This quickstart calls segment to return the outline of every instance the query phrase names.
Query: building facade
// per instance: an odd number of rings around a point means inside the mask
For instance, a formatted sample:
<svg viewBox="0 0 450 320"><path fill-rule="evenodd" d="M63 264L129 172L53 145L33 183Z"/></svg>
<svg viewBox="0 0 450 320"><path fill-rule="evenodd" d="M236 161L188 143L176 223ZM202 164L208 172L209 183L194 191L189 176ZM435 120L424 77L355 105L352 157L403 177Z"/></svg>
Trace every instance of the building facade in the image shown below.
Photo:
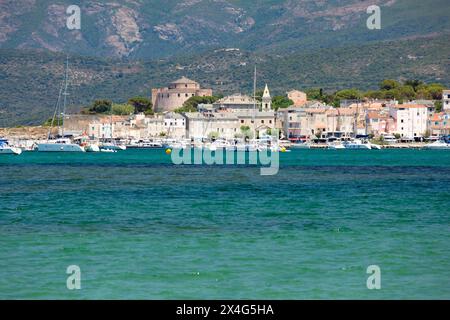
<svg viewBox="0 0 450 320"><path fill-rule="evenodd" d="M450 90L443 90L442 98L443 106L443 110L448 111L450 111Z"/></svg>
<svg viewBox="0 0 450 320"><path fill-rule="evenodd" d="M307 96L304 92L296 90L292 90L288 92L287 93L287 97L294 102L294 107L300 107L307 103Z"/></svg>
<svg viewBox="0 0 450 320"><path fill-rule="evenodd" d="M159 112L168 111L173 111L178 108L182 107L185 101L192 97L197 96L212 96L212 89L202 89L198 83L185 77L183 77L169 84L169 86L165 88L160 88L152 89L152 100L153 106L155 111Z"/></svg>
<svg viewBox="0 0 450 320"><path fill-rule="evenodd" d="M399 134L402 138L411 140L424 137L426 135L428 126L428 108L426 105L414 104L400 104L390 108L390 115L394 120L396 128L395 129L395 133Z"/></svg>

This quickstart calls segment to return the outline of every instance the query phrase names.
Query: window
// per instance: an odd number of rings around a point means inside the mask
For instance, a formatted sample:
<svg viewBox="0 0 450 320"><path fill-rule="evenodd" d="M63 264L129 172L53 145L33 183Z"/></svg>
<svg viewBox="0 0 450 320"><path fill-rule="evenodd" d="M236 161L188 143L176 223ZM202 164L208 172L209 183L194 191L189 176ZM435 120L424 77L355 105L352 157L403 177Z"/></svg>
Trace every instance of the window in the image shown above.
<svg viewBox="0 0 450 320"><path fill-rule="evenodd" d="M402 118L401 123L404 123L404 120Z"/></svg>
<svg viewBox="0 0 450 320"><path fill-rule="evenodd" d="M269 124L272 124L272 120L269 120Z"/></svg>
<svg viewBox="0 0 450 320"><path fill-rule="evenodd" d="M178 95L179 98L181 96L179 92Z"/></svg>
<svg viewBox="0 0 450 320"><path fill-rule="evenodd" d="M244 122L244 120L241 120L241 124L245 123Z"/></svg>
<svg viewBox="0 0 450 320"><path fill-rule="evenodd" d="M261 120L261 124L264 124L264 120Z"/></svg>
<svg viewBox="0 0 450 320"><path fill-rule="evenodd" d="M188 94L186 92L185 97L188 97Z"/></svg>

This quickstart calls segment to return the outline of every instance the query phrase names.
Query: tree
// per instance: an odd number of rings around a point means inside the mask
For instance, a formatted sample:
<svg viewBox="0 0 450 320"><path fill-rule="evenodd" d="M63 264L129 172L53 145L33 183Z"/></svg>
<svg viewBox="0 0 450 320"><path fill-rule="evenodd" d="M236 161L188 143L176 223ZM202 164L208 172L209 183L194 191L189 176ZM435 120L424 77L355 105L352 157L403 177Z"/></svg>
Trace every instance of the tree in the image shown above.
<svg viewBox="0 0 450 320"><path fill-rule="evenodd" d="M401 99L406 100L411 100L415 99L416 95L416 93L413 87L409 85L402 85L398 90Z"/></svg>
<svg viewBox="0 0 450 320"><path fill-rule="evenodd" d="M355 89L343 89L345 90L341 90L335 93L335 100L354 100L361 99L363 95L362 94L359 90Z"/></svg>
<svg viewBox="0 0 450 320"><path fill-rule="evenodd" d="M195 107L189 106L185 106L177 108L173 111L176 113L180 113L193 112L197 112L197 109Z"/></svg>
<svg viewBox="0 0 450 320"><path fill-rule="evenodd" d="M430 94L433 100L441 100L442 98L442 91L446 88L442 85L437 83L432 83L427 86L427 90Z"/></svg>
<svg viewBox="0 0 450 320"><path fill-rule="evenodd" d="M437 112L441 112L443 108L443 104L442 100L436 100L434 103L436 113Z"/></svg>
<svg viewBox="0 0 450 320"><path fill-rule="evenodd" d="M277 110L280 108L287 108L295 103L290 99L289 99L285 96L274 96L272 99L272 105L273 109Z"/></svg>
<svg viewBox="0 0 450 320"><path fill-rule="evenodd" d="M306 90L306 92L308 100L317 100L322 101L323 97L323 89L319 88L314 88Z"/></svg>
<svg viewBox="0 0 450 320"><path fill-rule="evenodd" d="M244 138L248 139L253 137L253 133L250 128L251 127L247 126L243 125L245 126L241 126L241 132Z"/></svg>
<svg viewBox="0 0 450 320"><path fill-rule="evenodd" d="M398 81L390 79L386 79L381 82L380 87L381 90L390 90L398 88L400 85L400 83Z"/></svg>
<svg viewBox="0 0 450 320"><path fill-rule="evenodd" d="M364 97L370 98L373 99L383 99L384 97L383 92L375 90L370 90L365 93L364 92Z"/></svg>
<svg viewBox="0 0 450 320"><path fill-rule="evenodd" d="M105 113L110 112L112 105L112 101L105 99L98 99L100 100L95 100L89 110L90 112L95 114L100 113Z"/></svg>
<svg viewBox="0 0 450 320"><path fill-rule="evenodd" d="M215 96L193 96L195 97L191 97L183 103L183 108L186 108L186 110L194 110L190 112L194 112L196 111L199 104L211 104L219 100L219 97Z"/></svg>
<svg viewBox="0 0 450 320"><path fill-rule="evenodd" d="M134 106L127 104L114 104L112 107L112 113L116 115L129 115L134 113L135 111L135 110Z"/></svg>
<svg viewBox="0 0 450 320"><path fill-rule="evenodd" d="M213 131L215 132L211 132L208 134L208 138L211 140L216 140L219 136L219 132Z"/></svg>
<svg viewBox="0 0 450 320"><path fill-rule="evenodd" d="M133 97L128 100L128 104L133 106L135 108L135 112L138 113L145 113L147 114L152 111L152 103L148 98L142 97Z"/></svg>
<svg viewBox="0 0 450 320"><path fill-rule="evenodd" d="M404 83L404 85L411 86L415 92L416 90L417 92L418 87L423 84L423 82L419 80L415 79L416 80L406 80Z"/></svg>

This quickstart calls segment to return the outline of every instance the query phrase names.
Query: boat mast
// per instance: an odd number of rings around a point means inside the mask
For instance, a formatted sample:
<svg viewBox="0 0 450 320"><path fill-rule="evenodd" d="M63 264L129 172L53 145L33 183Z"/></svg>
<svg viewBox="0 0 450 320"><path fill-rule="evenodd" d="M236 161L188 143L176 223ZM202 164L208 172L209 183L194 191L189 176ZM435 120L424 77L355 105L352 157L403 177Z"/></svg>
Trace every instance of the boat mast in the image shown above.
<svg viewBox="0 0 450 320"><path fill-rule="evenodd" d="M47 138L47 143L50 138L53 128L56 118L57 120L58 111L60 107L60 102L63 89L64 85L64 82L61 82L57 101L56 101L53 115L48 133ZM59 120L58 118L57 126L59 129Z"/></svg>
<svg viewBox="0 0 450 320"><path fill-rule="evenodd" d="M254 74L253 92L254 111L253 114L253 119L254 135L254 139L256 139L256 80L257 72L256 65L255 63Z"/></svg>
<svg viewBox="0 0 450 320"><path fill-rule="evenodd" d="M62 120L61 133L63 139L64 137L64 120L66 112L66 107L68 92L67 94L68 82L68 57L67 55L66 60L65 77L64 90L63 97L64 95L63 105Z"/></svg>

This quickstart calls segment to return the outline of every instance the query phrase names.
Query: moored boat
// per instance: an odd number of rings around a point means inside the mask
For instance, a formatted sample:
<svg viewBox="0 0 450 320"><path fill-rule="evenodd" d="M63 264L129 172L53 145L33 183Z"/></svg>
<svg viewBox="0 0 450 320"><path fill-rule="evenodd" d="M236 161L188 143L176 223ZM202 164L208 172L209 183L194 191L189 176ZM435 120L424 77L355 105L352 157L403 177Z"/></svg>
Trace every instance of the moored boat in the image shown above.
<svg viewBox="0 0 450 320"><path fill-rule="evenodd" d="M449 149L450 151L450 144L442 140L439 140L432 143L428 144L424 146L424 149L441 150L445 150Z"/></svg>
<svg viewBox="0 0 450 320"><path fill-rule="evenodd" d="M42 143L38 143L37 146L37 151L40 152L86 152L85 148L76 143L72 143L70 139L66 138L60 138L62 139L50 140L46 141L48 142Z"/></svg>
<svg viewBox="0 0 450 320"><path fill-rule="evenodd" d="M0 155L4 155L8 154L13 155L20 155L22 152L22 150L23 149L10 146L9 145L7 140L5 139L0 139Z"/></svg>
<svg viewBox="0 0 450 320"><path fill-rule="evenodd" d="M353 141L347 142L346 142L343 144L346 149L364 149L369 150L371 149L371 145L370 144L359 139L354 139Z"/></svg>

